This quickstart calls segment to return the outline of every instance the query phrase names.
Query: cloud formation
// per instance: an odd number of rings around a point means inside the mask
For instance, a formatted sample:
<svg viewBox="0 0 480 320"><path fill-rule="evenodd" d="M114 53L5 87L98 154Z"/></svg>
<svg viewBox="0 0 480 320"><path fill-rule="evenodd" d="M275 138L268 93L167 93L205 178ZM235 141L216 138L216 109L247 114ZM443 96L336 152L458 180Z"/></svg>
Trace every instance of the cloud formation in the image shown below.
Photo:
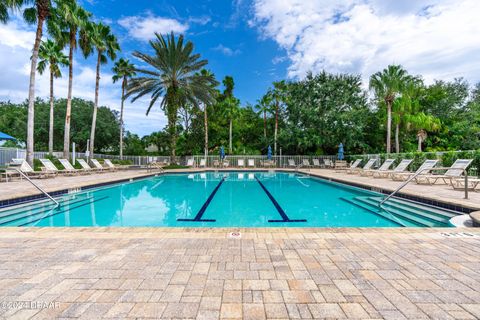
<svg viewBox="0 0 480 320"><path fill-rule="evenodd" d="M219 45L213 48L212 49L212 50L220 52L225 55L228 56L233 56L237 55L241 53L241 50L237 49L233 49L225 46L223 44L219 44Z"/></svg>
<svg viewBox="0 0 480 320"><path fill-rule="evenodd" d="M177 33L183 33L189 28L188 24L184 24L179 21L174 19L150 15L145 17L139 16L132 16L124 17L117 22L128 31L129 36L138 40L145 41L151 40L154 36L154 33L165 34L172 32Z"/></svg>
<svg viewBox="0 0 480 320"><path fill-rule="evenodd" d="M369 0L341 0L337 1L321 0L286 0L282 1L270 0L254 0L250 25L258 28L262 37L272 39L286 52L290 62L288 76L294 78L302 77L309 71L317 72L324 69L331 72L349 72L360 73L367 79L373 73L393 63L403 64L411 73L423 75L428 82L434 79L450 79L463 76L472 81L479 81L480 65L477 61L480 51L478 13L480 9L480 0L411 0L401 1Z"/></svg>

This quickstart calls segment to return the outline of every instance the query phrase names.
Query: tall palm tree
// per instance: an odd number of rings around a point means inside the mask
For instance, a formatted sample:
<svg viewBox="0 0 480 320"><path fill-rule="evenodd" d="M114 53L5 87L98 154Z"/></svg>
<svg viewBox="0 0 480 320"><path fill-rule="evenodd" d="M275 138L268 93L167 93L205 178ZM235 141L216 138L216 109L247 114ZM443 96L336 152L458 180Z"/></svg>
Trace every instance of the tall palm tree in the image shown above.
<svg viewBox="0 0 480 320"><path fill-rule="evenodd" d="M134 77L136 75L135 71L135 67L128 59L120 58L115 64L111 71L114 73L112 79L114 83L122 79L122 96L121 100L120 121L120 140L119 144L120 152L120 159L124 158L123 157L123 121L124 103L127 85L130 78Z"/></svg>
<svg viewBox="0 0 480 320"><path fill-rule="evenodd" d="M257 108L259 113L263 114L264 130L264 138L266 141L267 135L267 113L271 112L271 95L267 93L268 94L264 95L260 100L257 101L256 109Z"/></svg>
<svg viewBox="0 0 480 320"><path fill-rule="evenodd" d="M94 147L96 124L98 105L100 74L100 70L101 64L106 64L109 58L115 61L117 52L121 50L116 37L112 33L110 27L101 23L88 22L85 28L82 32L81 41L84 42L85 54L87 56L91 54L95 49L97 52L96 77L94 105L90 137L90 151L92 156L94 152Z"/></svg>
<svg viewBox="0 0 480 320"><path fill-rule="evenodd" d="M69 77L68 84L67 103L65 121L63 157L69 158L70 154L70 137L71 115L73 80L73 55L77 48L79 42L77 37L80 32L83 36L86 32L81 32L86 26L91 15L90 13L77 4L76 0L57 0L57 5L54 17L49 24L49 31L62 46L69 46ZM80 47L85 56L87 48L84 45L86 41L80 41Z"/></svg>
<svg viewBox="0 0 480 320"><path fill-rule="evenodd" d="M0 22L6 23L9 18L9 10L23 10L23 16L26 22L30 24L36 24L36 28L35 39L33 47L31 60L29 85L28 104L27 129L27 150L26 159L28 163L33 164L34 146L34 119L35 87L35 79L37 68L38 56L43 30L44 23L51 14L52 6L51 0L3 0L0 4Z"/></svg>
<svg viewBox="0 0 480 320"><path fill-rule="evenodd" d="M204 149L205 157L209 156L208 155L209 144L208 139L208 109L209 103L207 102L203 102L204 108L204 139L205 137L204 144ZM217 90L216 92L215 88L218 84L213 73L209 70L205 69L202 69L200 73L203 76L209 79L210 85L212 91L216 96Z"/></svg>
<svg viewBox="0 0 480 320"><path fill-rule="evenodd" d="M153 68L151 69L136 68L136 72L145 76L132 78L128 85L127 96L133 96L132 102L150 93L150 102L146 113L148 114L155 103L160 99L160 107L166 112L168 120L168 130L171 141L171 161L175 163L177 133L176 128L179 107L187 102L197 106L199 101L209 103L215 99L211 85L214 80L213 76L207 76L198 73L209 61L200 59L200 54L193 54L194 44L189 41L185 42L183 34L177 37L172 33L164 38L161 34L155 33L155 39L149 42L154 51L154 55L150 55L136 51L132 54Z"/></svg>
<svg viewBox="0 0 480 320"><path fill-rule="evenodd" d="M62 48L57 43L50 39L46 41L41 43L39 50L39 60L37 69L40 74L44 73L48 65L50 76L50 104L49 127L49 137L48 146L49 154L52 155L53 153L53 136L54 114L54 78L58 78L62 76L60 66L68 66L68 57L62 52Z"/></svg>
<svg viewBox="0 0 480 320"><path fill-rule="evenodd" d="M233 147L232 143L233 139L233 121L239 113L239 109L240 101L236 98L232 96L228 96L230 97L225 98L222 103L223 114L229 121L229 154L233 154Z"/></svg>
<svg viewBox="0 0 480 320"><path fill-rule="evenodd" d="M387 68L380 72L373 74L370 79L370 89L373 89L378 99L385 103L387 110L387 125L386 152L391 153L391 136L392 114L392 106L395 99L401 91L404 83L408 75L406 70L399 65L389 65Z"/></svg>
<svg viewBox="0 0 480 320"><path fill-rule="evenodd" d="M271 93L272 97L275 102L275 119L274 140L274 153L276 156L277 152L277 146L278 128L280 105L280 104L286 102L286 89L287 89L285 81L281 80L283 81L275 82L273 83L274 87L273 91Z"/></svg>

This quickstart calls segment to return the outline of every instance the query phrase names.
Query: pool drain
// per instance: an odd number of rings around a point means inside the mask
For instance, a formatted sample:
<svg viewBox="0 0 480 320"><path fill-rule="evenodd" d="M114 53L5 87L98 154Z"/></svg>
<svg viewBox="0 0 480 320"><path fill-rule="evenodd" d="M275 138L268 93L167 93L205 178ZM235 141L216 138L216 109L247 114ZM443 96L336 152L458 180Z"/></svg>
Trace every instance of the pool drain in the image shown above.
<svg viewBox="0 0 480 320"><path fill-rule="evenodd" d="M241 239L241 233L239 232L229 232L231 233L227 233L227 238L234 239Z"/></svg>
<svg viewBox="0 0 480 320"><path fill-rule="evenodd" d="M480 235L472 233L464 232L444 232L440 234L444 237L451 238L475 238L479 236Z"/></svg>

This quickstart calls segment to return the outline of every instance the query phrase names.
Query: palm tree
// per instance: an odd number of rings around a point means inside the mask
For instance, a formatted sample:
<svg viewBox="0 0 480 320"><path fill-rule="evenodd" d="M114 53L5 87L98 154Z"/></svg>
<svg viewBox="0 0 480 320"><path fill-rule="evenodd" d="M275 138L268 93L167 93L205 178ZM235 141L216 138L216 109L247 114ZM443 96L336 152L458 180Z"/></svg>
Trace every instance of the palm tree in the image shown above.
<svg viewBox="0 0 480 320"><path fill-rule="evenodd" d="M92 156L94 152L94 145L95 135L99 93L100 73L100 66L107 63L109 57L112 61L116 59L116 54L120 49L117 39L111 32L110 27L101 23L95 24L97 23L88 22L82 34L81 40L85 49L85 55L88 56L96 49L97 53L96 76L94 105L90 138L90 151Z"/></svg>
<svg viewBox="0 0 480 320"><path fill-rule="evenodd" d="M136 68L136 72L144 74L144 76L132 78L128 85L127 96L133 96L132 102L150 93L150 102L146 114L148 115L154 104L161 98L160 107L167 113L168 123L168 130L171 141L171 161L175 163L176 149L176 128L179 107L187 103L197 106L199 101L209 103L215 99L211 85L214 80L213 76L206 76L198 73L209 61L200 59L200 54L193 54L194 44L189 41L185 42L183 34L177 37L172 33L165 38L159 34L155 33L156 40L149 41L155 52L153 56L136 51L133 55L153 68L151 69Z"/></svg>
<svg viewBox="0 0 480 320"><path fill-rule="evenodd" d="M274 140L274 153L276 156L277 152L277 144L279 115L280 107L280 103L285 103L286 97L286 89L287 89L285 81L281 80L283 81L275 82L273 83L274 87L273 91L271 93L272 97L275 102L275 119Z"/></svg>
<svg viewBox="0 0 480 320"><path fill-rule="evenodd" d="M126 91L127 83L128 85L128 80L136 75L135 71L135 67L128 59L120 58L115 64L111 71L114 73L112 79L114 83L122 79L122 96L121 100L120 121L120 142L119 146L120 150L120 159L124 158L123 157L123 119L124 103Z"/></svg>
<svg viewBox="0 0 480 320"><path fill-rule="evenodd" d="M233 132L233 120L239 113L239 107L240 101L236 98L232 96L228 96L230 97L225 98L222 103L223 114L229 121L229 154L233 154L232 138Z"/></svg>
<svg viewBox="0 0 480 320"><path fill-rule="evenodd" d="M262 97L257 103L256 108L257 108L259 113L263 114L264 126L264 138L266 141L267 135L267 112L271 112L271 95L267 93L267 94Z"/></svg>
<svg viewBox="0 0 480 320"><path fill-rule="evenodd" d="M373 89L378 99L379 99L385 103L387 110L387 131L386 152L391 153L391 135L392 113L392 106L395 99L400 92L407 77L407 71L399 65L390 65L381 72L378 72L372 75L370 79L370 89Z"/></svg>
<svg viewBox="0 0 480 320"><path fill-rule="evenodd" d="M48 65L49 66L50 80L50 105L49 128L49 137L48 146L49 154L52 155L53 153L53 136L54 114L54 78L58 78L62 76L61 73L60 66L68 66L68 58L62 51L62 49L57 43L50 39L49 38L46 42L42 42L39 49L39 56L40 60L37 68L39 73L42 74L44 73Z"/></svg>
<svg viewBox="0 0 480 320"><path fill-rule="evenodd" d="M208 151L209 147L208 142L208 113L207 111L209 103L205 102L204 104L203 102L204 108L204 139L205 137L204 144L204 149L205 157L209 156L208 155ZM210 84L212 92L215 96L217 92L215 88L218 84L218 83L215 79L214 75L211 71L206 69L202 69L200 73L203 76L210 79Z"/></svg>
<svg viewBox="0 0 480 320"><path fill-rule="evenodd" d="M84 30L91 15L90 13L77 4L75 0L57 0L57 5L54 17L49 25L49 31L54 37L63 47L68 45L69 49L69 75L68 86L67 103L65 121L63 157L69 158L70 152L70 136L71 114L72 99L73 79L73 55L77 48L78 41L77 37L80 31ZM87 48L83 47L86 41L80 41L80 47L85 56ZM83 35L87 34L84 32L80 32Z"/></svg>
<svg viewBox="0 0 480 320"><path fill-rule="evenodd" d="M27 150L26 159L29 164L33 164L34 142L34 119L35 87L35 79L37 68L39 49L43 32L43 27L44 23L50 15L52 8L51 0L3 0L0 4L0 22L5 23L9 20L9 10L18 10L23 9L23 16L26 22L30 24L36 24L36 31L31 60L29 86L28 105L27 128Z"/></svg>

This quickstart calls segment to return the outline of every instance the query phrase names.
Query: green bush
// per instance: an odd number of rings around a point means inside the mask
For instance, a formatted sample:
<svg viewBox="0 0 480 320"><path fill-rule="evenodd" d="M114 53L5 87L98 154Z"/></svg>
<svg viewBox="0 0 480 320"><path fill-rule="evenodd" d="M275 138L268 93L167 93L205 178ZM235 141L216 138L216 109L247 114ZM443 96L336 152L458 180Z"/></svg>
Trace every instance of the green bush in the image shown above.
<svg viewBox="0 0 480 320"><path fill-rule="evenodd" d="M132 165L134 164L132 160L123 160L115 159L111 159L111 162L116 165Z"/></svg>

